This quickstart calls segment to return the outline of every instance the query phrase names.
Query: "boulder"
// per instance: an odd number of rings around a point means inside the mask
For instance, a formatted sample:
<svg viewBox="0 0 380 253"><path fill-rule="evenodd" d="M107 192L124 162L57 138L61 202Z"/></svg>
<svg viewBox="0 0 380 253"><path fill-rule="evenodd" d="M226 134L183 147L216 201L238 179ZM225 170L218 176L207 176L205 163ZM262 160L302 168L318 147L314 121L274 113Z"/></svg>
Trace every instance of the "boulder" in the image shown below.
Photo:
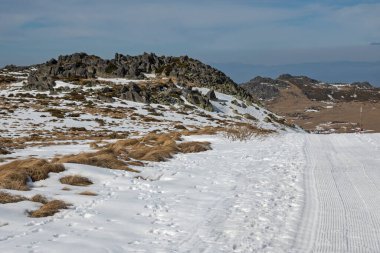
<svg viewBox="0 0 380 253"><path fill-rule="evenodd" d="M209 100L213 101L217 101L218 100L216 96L215 92L212 88L211 90L207 92L206 96Z"/></svg>

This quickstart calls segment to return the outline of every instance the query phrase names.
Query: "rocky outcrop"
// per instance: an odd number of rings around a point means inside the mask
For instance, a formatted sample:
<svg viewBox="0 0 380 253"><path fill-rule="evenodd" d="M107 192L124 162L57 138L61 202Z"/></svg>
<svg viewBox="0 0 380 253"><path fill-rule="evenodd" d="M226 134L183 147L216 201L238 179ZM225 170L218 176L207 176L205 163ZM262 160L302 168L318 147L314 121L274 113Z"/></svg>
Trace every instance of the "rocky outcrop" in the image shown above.
<svg viewBox="0 0 380 253"><path fill-rule="evenodd" d="M349 85L354 86L355 86L362 89L370 89L374 87L368 82L354 82Z"/></svg>
<svg viewBox="0 0 380 253"><path fill-rule="evenodd" d="M136 56L132 56L119 54L115 54L115 58L111 60L105 60L93 55L88 55L84 53L76 53L71 55L59 56L57 60L53 59L45 63L38 66L38 70L31 73L25 86L26 89L50 90L54 85L54 80L60 79L72 81L98 77L113 77L133 79L145 79L144 73L153 73L159 76L171 77L179 83L190 84L201 87L205 87L228 94L235 95L242 99L246 99L250 100L251 96L222 72L214 68L199 61L186 56L175 57L169 56L158 56L152 53L146 53Z"/></svg>
<svg viewBox="0 0 380 253"><path fill-rule="evenodd" d="M124 86L123 87L120 92L121 93L120 98L123 99L136 102L145 103L149 103L150 101L149 94L144 90L140 88L137 84L133 83L129 84Z"/></svg>
<svg viewBox="0 0 380 253"><path fill-rule="evenodd" d="M279 89L288 87L288 83L284 81L280 80L277 80L265 77L258 76L246 83L241 84L241 87L244 89L253 96L258 99L265 100L273 99L279 95Z"/></svg>
<svg viewBox="0 0 380 253"><path fill-rule="evenodd" d="M214 90L211 90L207 92L206 97L208 99L212 101L218 101L218 100L217 98Z"/></svg>
<svg viewBox="0 0 380 253"><path fill-rule="evenodd" d="M380 101L380 89L373 87L369 82L356 82L349 84L334 84L324 83L314 79L304 76L293 76L289 74L284 74L275 79L260 77L260 76L253 79L248 82L241 85L241 86L254 97L263 100L270 100L275 98L280 94L280 90L289 87L291 84L301 90L302 92L308 99L318 101L328 101L332 100L337 101L343 101L347 102L352 101L366 101L371 100L376 101Z"/></svg>
<svg viewBox="0 0 380 253"><path fill-rule="evenodd" d="M183 95L189 103L193 104L205 110L209 111L213 111L213 107L208 98L202 95L199 91L189 88L187 89L183 89L182 93Z"/></svg>

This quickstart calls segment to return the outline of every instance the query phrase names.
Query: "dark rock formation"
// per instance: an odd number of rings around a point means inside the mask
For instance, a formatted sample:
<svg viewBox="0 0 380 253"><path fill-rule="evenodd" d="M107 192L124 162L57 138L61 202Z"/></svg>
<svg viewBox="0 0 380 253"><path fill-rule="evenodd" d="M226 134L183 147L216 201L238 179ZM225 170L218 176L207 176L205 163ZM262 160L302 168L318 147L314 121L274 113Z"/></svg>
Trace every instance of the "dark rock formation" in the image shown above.
<svg viewBox="0 0 380 253"><path fill-rule="evenodd" d="M255 78L246 83L244 83L240 86L244 89L257 99L261 99L266 100L274 98L278 96L279 94L279 89L288 87L288 84L284 81L259 76Z"/></svg>
<svg viewBox="0 0 380 253"><path fill-rule="evenodd" d="M214 90L211 90L207 92L206 96L209 100L214 101L218 101L218 100L217 98Z"/></svg>
<svg viewBox="0 0 380 253"><path fill-rule="evenodd" d="M251 99L251 96L224 74L220 71L187 56L174 57L158 56L152 53L135 56L125 56L121 54L115 54L115 58L111 60L105 60L93 55L88 55L84 53L76 53L71 55L59 56L57 60L53 59L45 63L38 66L38 70L30 74L27 85L25 85L25 89L33 89L48 90L52 88L54 80L61 79L70 81L99 77L114 77L134 79L145 79L144 73L154 73L159 76L163 76L170 77L181 83L188 84L193 84L197 86L210 88L225 93L237 96L242 99Z"/></svg>
<svg viewBox="0 0 380 253"><path fill-rule="evenodd" d="M120 92L121 93L120 98L123 99L136 102L145 103L149 103L150 99L149 98L149 94L145 91L140 88L137 84L133 83L129 84L124 86L123 87Z"/></svg>

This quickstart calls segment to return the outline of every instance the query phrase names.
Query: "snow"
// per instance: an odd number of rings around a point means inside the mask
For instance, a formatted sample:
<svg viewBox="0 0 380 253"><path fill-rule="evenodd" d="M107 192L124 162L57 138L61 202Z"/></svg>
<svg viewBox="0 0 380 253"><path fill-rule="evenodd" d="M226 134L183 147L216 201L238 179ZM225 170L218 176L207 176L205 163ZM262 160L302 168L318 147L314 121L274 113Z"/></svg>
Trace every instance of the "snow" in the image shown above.
<svg viewBox="0 0 380 253"><path fill-rule="evenodd" d="M97 80L104 81L113 82L111 83L120 84L128 84L132 82L139 83L137 82L142 82L145 80L131 80L123 78L105 78L97 77Z"/></svg>
<svg viewBox="0 0 380 253"><path fill-rule="evenodd" d="M380 134L334 134L332 135L311 135L305 136L306 142L304 153L307 159L307 166L305 172L305 203L303 215L298 228L298 233L293 248L297 252L380 252L380 172L379 168L380 162L379 152Z"/></svg>
<svg viewBox="0 0 380 253"><path fill-rule="evenodd" d="M50 131L72 127L84 127L89 130L110 131L135 131L140 135L155 130L172 129L175 124L181 123L191 129L190 125L197 126L218 125L207 117L253 123L252 119L235 119L247 113L257 118L256 125L280 132L266 137L257 137L245 142L232 142L221 135L184 137L186 141L210 141L213 149L202 153L179 154L167 162L149 163L144 167L136 167L140 174L77 164L65 164L66 170L58 174L51 173L48 179L33 183L31 191L4 191L29 197L38 194L72 203L72 207L48 218L29 218L25 211L37 209L41 204L26 201L9 204L0 204L0 252L77 252L84 249L89 252L280 252L380 252L380 157L380 134L346 134L314 135L288 129L280 131L281 125L265 123L265 118L270 112L256 105L238 106L231 101L241 104L246 102L216 91L217 101L211 101L215 111L209 112L198 108L184 115L169 106L149 105L116 99L115 103L102 103L92 98L98 108L114 108L126 113L125 117L117 118L81 111L81 103L66 100L54 95L58 105L48 107L81 113L80 117L57 119L47 112L31 105L35 100L19 103L17 98L8 97L9 94L26 92L36 95L37 91L21 91L22 81L10 85L9 90L0 90L0 95L6 97L10 103L18 103L16 108L6 112L0 119L1 136L27 136L35 129ZM29 146L0 158L18 158L37 157L49 159L57 155L75 154L91 151L88 139L69 144L63 142L48 146ZM89 178L95 183L87 187L69 186L70 191L64 190L58 178L78 174ZM144 122L128 118L132 106L135 113L163 120L159 122ZM142 80L110 79L98 79L122 84ZM73 84L57 81L58 87L75 88ZM98 196L84 196L78 194L85 190L95 192ZM106 125L100 126L96 121L97 117L104 120ZM154 115L148 113L153 107L160 114ZM205 95L210 89L196 88ZM332 108L334 103L327 103L326 108Z"/></svg>
<svg viewBox="0 0 380 253"><path fill-rule="evenodd" d="M58 88L65 87L72 89L74 89L80 86L73 84L61 81L55 81L55 85L54 88Z"/></svg>
<svg viewBox="0 0 380 253"><path fill-rule="evenodd" d="M51 174L49 179L35 183L33 190L33 194L39 193L55 199L60 199L72 203L73 207L49 218L33 219L26 217L23 210L37 208L36 204L24 202L0 207L1 214L7 210L7 214L1 217L0 222L9 224L0 229L0 252L23 252L27 249L37 252L46 252L52 249L56 252L74 251L79 248L85 248L94 252L151 252L152 247L157 252L173 252L179 249L183 252L192 250L196 252L206 248L211 252L249 252L268 247L274 249L289 245L292 232L295 227L295 219L300 210L303 160L295 161L297 154L296 150L302 145L302 140L294 140L292 135L275 135L271 137L244 142L231 142L220 136L209 136L187 137L187 140L212 141L213 150L197 154L182 154L165 163L152 163L143 169L142 176L153 179L150 181L133 178L137 174L82 165L66 164L67 170L59 174ZM88 187L71 187L72 191L61 191L62 186L58 181L59 176L77 174L89 177L95 184ZM84 190L89 190L100 194L94 197L82 196L76 194ZM272 149L278 141L284 144L278 146L275 156ZM30 196L32 192L25 192Z"/></svg>
<svg viewBox="0 0 380 253"><path fill-rule="evenodd" d="M149 79L156 78L156 74L152 73L144 73L144 76L147 78L151 78Z"/></svg>
<svg viewBox="0 0 380 253"><path fill-rule="evenodd" d="M138 174L83 165L66 164L66 172L51 175L48 179L35 183L32 192L16 192L28 196L39 193L54 199L59 199L72 203L72 207L49 218L32 219L26 216L24 211L37 208L39 204L28 202L0 205L0 252L24 252L28 250L35 252L57 252L76 251L81 248L95 252L153 252L207 252L380 252L380 216L378 212L380 205L380 173L379 166L380 134L350 134L314 135L302 133L283 133L254 139L246 142L232 142L221 136L196 136L186 137L186 141L211 141L213 150L201 153L176 155L174 159L161 163L150 163ZM70 187L72 191L63 191L58 179L63 175L79 174L90 178L95 183L87 187ZM86 150L84 146L76 145L61 148L62 153ZM83 196L77 194L85 190L96 192L99 196ZM36 156L40 152L28 150ZM138 175L148 180L134 178ZM56 154L52 151L45 156Z"/></svg>

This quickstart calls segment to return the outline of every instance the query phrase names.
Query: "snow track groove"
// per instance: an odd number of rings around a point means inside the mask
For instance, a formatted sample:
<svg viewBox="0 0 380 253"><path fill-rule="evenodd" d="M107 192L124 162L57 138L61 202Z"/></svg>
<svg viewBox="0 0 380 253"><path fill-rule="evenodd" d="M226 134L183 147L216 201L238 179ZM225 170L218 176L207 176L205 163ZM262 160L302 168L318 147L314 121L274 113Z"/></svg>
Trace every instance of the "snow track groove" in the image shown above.
<svg viewBox="0 0 380 253"><path fill-rule="evenodd" d="M305 172L305 196L306 200L304 208L302 221L299 226L298 232L292 252L371 252L380 252L380 200L379 181L380 172L378 156L378 151L372 143L368 141L369 135L364 138L359 135L345 135L310 135L306 137L308 147L305 153L309 162ZM310 175L314 176L313 182L307 183Z"/></svg>

